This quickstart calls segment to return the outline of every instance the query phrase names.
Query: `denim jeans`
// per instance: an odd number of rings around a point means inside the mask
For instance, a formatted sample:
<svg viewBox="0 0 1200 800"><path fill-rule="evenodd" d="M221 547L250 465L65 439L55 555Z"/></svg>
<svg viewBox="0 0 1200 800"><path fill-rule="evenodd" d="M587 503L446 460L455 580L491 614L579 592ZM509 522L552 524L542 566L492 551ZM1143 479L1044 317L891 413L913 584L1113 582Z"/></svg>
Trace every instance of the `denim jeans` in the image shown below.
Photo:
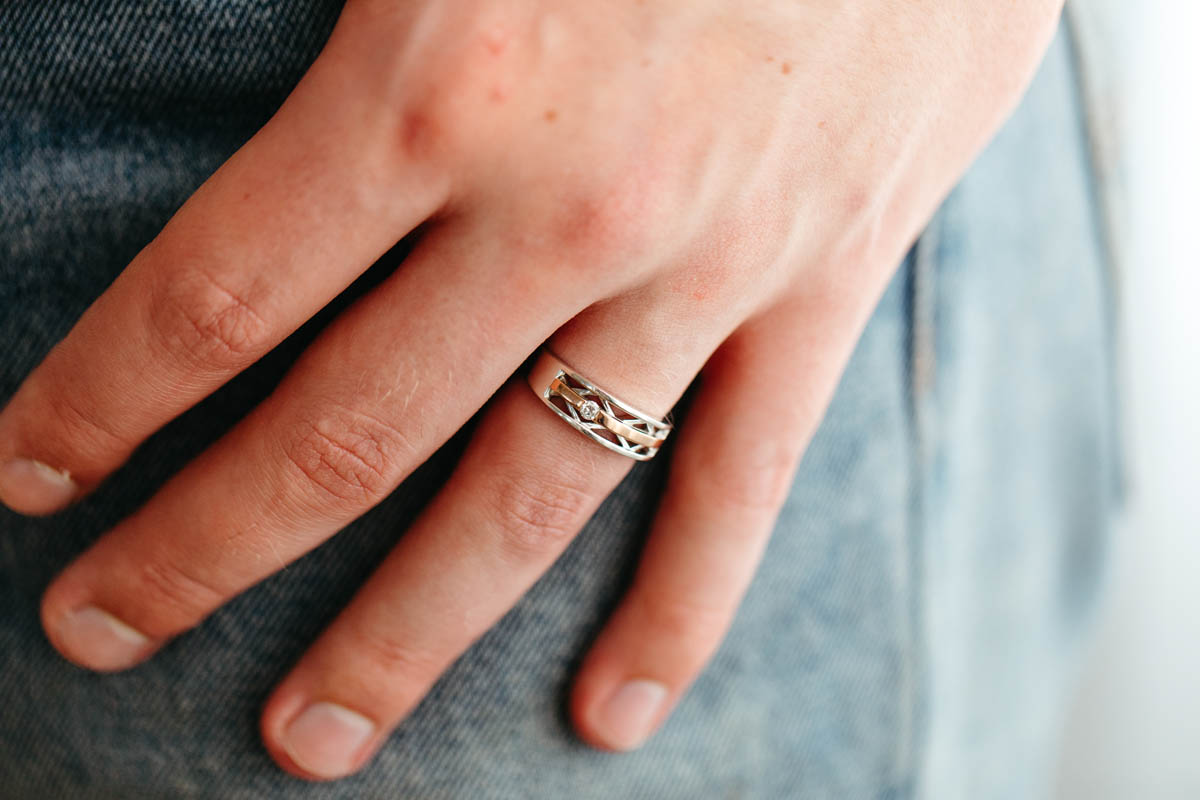
<svg viewBox="0 0 1200 800"><path fill-rule="evenodd" d="M450 669L361 774L330 784L305 784L277 770L258 741L255 721L265 696L399 537L454 466L474 419L380 505L311 554L241 595L141 667L113 676L80 671L55 654L38 628L38 598L53 574L263 398L322 325L404 258L403 241L354 287L261 362L141 446L128 465L79 505L49 518L25 518L0 510L0 798L655 798L932 798L1044 798L1075 652L1102 582L1108 524L1121 485L1113 400L1112 296L1071 37L1063 27L1018 110L946 200L901 265L867 327L799 470L762 564L724 644L663 729L641 751L617 756L589 749L573 736L564 711L565 691L583 653L628 583L671 455L637 465L555 565L506 616ZM8 0L0 11L0 399L5 398L190 193L269 117L317 53L339 10L330 0L193 0L189 2Z"/></svg>

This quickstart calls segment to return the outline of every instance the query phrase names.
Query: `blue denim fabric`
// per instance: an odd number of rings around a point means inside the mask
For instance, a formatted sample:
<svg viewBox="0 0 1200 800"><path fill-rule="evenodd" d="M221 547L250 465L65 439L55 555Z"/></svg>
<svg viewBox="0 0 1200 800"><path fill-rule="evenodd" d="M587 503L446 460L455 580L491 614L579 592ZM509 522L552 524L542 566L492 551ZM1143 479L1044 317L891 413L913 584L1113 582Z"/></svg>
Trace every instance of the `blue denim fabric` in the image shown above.
<svg viewBox="0 0 1200 800"><path fill-rule="evenodd" d="M1112 397L1111 300L1070 38L1060 32L1021 107L947 200L899 269L860 341L824 421L804 458L764 560L725 643L662 731L639 752L615 756L588 749L571 734L564 696L578 661L629 581L671 455L637 465L548 574L443 677L364 773L334 784L305 784L278 771L259 744L255 721L267 692L339 610L453 468L474 420L382 504L310 555L242 595L141 667L105 677L74 668L55 655L38 628L38 598L53 574L261 399L321 325L404 257L403 242L354 288L275 352L141 447L129 464L82 504L52 518L26 519L0 510L0 798L679 798L932 799L1045 797L1071 658L1101 582L1108 519L1119 488ZM0 397L7 396L192 190L270 116L327 37L339 4L317 0L194 0L176 3L7 1L0 9Z"/></svg>

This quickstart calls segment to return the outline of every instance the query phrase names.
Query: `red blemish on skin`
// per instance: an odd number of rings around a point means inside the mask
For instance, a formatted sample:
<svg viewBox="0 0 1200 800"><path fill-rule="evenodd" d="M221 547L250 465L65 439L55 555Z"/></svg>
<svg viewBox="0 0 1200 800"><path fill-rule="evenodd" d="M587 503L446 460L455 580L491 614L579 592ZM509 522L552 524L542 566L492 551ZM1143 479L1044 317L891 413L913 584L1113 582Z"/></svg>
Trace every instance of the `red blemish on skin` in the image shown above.
<svg viewBox="0 0 1200 800"><path fill-rule="evenodd" d="M825 129L827 125L826 121L823 120L818 123L818 128L823 129Z"/></svg>
<svg viewBox="0 0 1200 800"><path fill-rule="evenodd" d="M500 55L506 48L509 40L509 36L502 28L497 28L484 35L483 41L488 51L495 55Z"/></svg>
<svg viewBox="0 0 1200 800"><path fill-rule="evenodd" d="M774 61L774 57L770 55L769 55L765 57L765 61L769 63Z"/></svg>
<svg viewBox="0 0 1200 800"><path fill-rule="evenodd" d="M791 65L785 61L781 66L781 72L784 74L789 74L791 71Z"/></svg>
<svg viewBox="0 0 1200 800"><path fill-rule="evenodd" d="M685 295L692 300L699 302L707 300L712 294L712 286L699 276L688 274L671 279L668 285L671 290L681 295Z"/></svg>
<svg viewBox="0 0 1200 800"><path fill-rule="evenodd" d="M557 117L557 111L554 109L547 109L544 114L544 117L547 122L554 122Z"/></svg>
<svg viewBox="0 0 1200 800"><path fill-rule="evenodd" d="M507 94L501 86L492 86L489 91L489 100L498 104L505 102Z"/></svg>
<svg viewBox="0 0 1200 800"><path fill-rule="evenodd" d="M651 63L651 59L647 57L643 58L641 62L641 66L646 67L650 65Z"/></svg>

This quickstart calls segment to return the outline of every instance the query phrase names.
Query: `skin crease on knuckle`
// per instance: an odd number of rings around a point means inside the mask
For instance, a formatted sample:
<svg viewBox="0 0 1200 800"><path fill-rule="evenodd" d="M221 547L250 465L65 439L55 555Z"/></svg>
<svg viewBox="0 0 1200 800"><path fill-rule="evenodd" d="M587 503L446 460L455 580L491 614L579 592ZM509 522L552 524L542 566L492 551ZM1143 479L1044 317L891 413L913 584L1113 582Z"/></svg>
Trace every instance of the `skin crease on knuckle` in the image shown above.
<svg viewBox="0 0 1200 800"><path fill-rule="evenodd" d="M644 588L636 594L636 613L647 629L647 635L666 638L670 642L680 643L679 652L695 656L697 660L708 655L708 651L720 641L717 633L727 629L734 610L725 605L704 604L698 600L675 594L667 594L651 588Z"/></svg>
<svg viewBox="0 0 1200 800"><path fill-rule="evenodd" d="M528 470L500 479L494 502L494 517L499 522L502 547L520 561L556 552L575 534L585 521L594 502L594 491L586 484L562 475L551 476L543 473Z"/></svg>
<svg viewBox="0 0 1200 800"><path fill-rule="evenodd" d="M202 577L184 563L176 563L163 559L149 559L136 564L135 576L124 586L130 598L136 598L137 613L125 617L146 635L156 638L164 638L182 633L223 602L228 594L225 588L214 584Z"/></svg>
<svg viewBox="0 0 1200 800"><path fill-rule="evenodd" d="M72 478L84 493L98 482L99 476L93 466L100 463L102 470L113 452L126 455L134 450L134 444L115 427L112 420L105 419L92 412L87 403L87 398L61 390L51 382L41 384L39 388L49 389L30 399L30 405L38 409L39 421L36 440L29 443L23 450L38 454L47 464L69 464Z"/></svg>
<svg viewBox="0 0 1200 800"><path fill-rule="evenodd" d="M286 464L296 472L302 496L314 495L313 502L343 506L349 511L363 510L382 500L400 479L399 470L411 448L401 431L365 414L356 414L343 408L338 413L303 417L292 426L282 446Z"/></svg>
<svg viewBox="0 0 1200 800"><path fill-rule="evenodd" d="M160 642L188 630L225 599L227 592L208 577L203 576L184 560L177 561L155 554L141 554L110 566L105 573L105 587L98 598L88 582L90 576L69 570L55 582L43 598L41 612L43 626L49 638L63 654L84 666L94 666L77 659L69 646L64 647L60 640L59 627L66 616L85 606L96 606L120 619L148 638L148 644Z"/></svg>
<svg viewBox="0 0 1200 800"><path fill-rule="evenodd" d="M160 278L152 282L153 301L148 304L148 327L168 357L186 363L202 373L223 374L246 367L271 345L272 327L245 297L230 289L200 265L162 271Z"/></svg>

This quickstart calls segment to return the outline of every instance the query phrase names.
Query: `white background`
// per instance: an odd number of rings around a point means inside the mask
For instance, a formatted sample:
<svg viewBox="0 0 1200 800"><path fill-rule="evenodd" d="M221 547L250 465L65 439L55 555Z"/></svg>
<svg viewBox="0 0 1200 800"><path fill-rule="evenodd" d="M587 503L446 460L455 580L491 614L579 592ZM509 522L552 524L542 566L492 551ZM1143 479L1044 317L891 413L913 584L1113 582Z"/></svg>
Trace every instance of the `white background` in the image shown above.
<svg viewBox="0 0 1200 800"><path fill-rule="evenodd" d="M1124 383L1132 496L1124 526L1116 545L1110 591L1066 730L1059 785L1059 800L1200 800L1200 243L1200 4L1194 0L1123 0L1124 15L1130 22L1119 39L1125 54L1127 177L1132 200L1124 282L1126 368Z"/></svg>

